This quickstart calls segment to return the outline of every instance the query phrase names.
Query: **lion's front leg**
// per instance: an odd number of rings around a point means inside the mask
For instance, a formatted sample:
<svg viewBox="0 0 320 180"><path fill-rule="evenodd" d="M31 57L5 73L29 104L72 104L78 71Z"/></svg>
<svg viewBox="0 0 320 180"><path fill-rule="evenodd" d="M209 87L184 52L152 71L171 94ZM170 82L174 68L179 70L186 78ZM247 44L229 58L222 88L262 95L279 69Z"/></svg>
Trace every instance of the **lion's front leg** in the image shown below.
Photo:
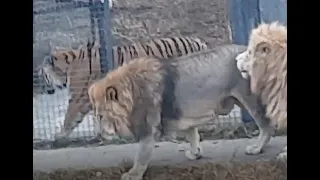
<svg viewBox="0 0 320 180"><path fill-rule="evenodd" d="M191 127L193 128L189 128L185 133L186 133L186 138L189 142L191 147L191 149L186 151L185 154L185 155L188 159L193 160L200 159L202 155L202 149L200 145L200 136L196 127Z"/></svg>
<svg viewBox="0 0 320 180"><path fill-rule="evenodd" d="M246 88L244 88L235 93L235 97L239 100L240 104L238 104L242 109L243 107L248 110L250 115L252 116L256 123L259 129L260 134L259 135L255 143L247 146L245 152L246 154L251 155L256 155L261 153L263 149L269 142L274 131L269 119L265 117L265 114L263 105L259 102L257 97L251 94L248 94Z"/></svg>
<svg viewBox="0 0 320 180"><path fill-rule="evenodd" d="M149 163L151 158L153 149L154 149L155 141L153 135L151 135L147 137L141 140L140 139L138 151L135 157L134 165L133 166L128 172L123 174L121 178L121 180L142 180L144 174L147 169Z"/></svg>

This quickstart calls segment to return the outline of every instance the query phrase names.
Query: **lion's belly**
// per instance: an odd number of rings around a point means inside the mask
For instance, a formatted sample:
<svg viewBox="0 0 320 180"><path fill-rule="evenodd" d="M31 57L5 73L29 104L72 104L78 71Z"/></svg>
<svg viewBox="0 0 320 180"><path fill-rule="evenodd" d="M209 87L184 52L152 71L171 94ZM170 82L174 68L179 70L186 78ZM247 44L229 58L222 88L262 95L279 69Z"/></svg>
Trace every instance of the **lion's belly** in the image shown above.
<svg viewBox="0 0 320 180"><path fill-rule="evenodd" d="M213 110L210 112L207 113L209 114L205 114L201 116L186 117L182 117L181 119L177 121L175 125L174 125L177 129L178 130L182 131L188 129L192 127L197 127L202 125L207 124L210 122L214 121L217 117L217 116Z"/></svg>
<svg viewBox="0 0 320 180"><path fill-rule="evenodd" d="M212 93L202 96L197 96L198 98L197 100L195 95L194 97L178 101L178 106L180 109L181 114L179 119L173 119L169 120L169 129L181 130L182 131L187 129L191 127L195 127L203 125L216 120L219 115L224 115L228 113L233 109L234 101L228 97L230 95L225 93L217 94Z"/></svg>
<svg viewBox="0 0 320 180"><path fill-rule="evenodd" d="M165 120L167 125L165 128L167 132L178 131L183 131L188 129L191 127L195 127L200 126L204 124L206 124L215 120L217 117L215 110L212 107L210 110L205 113L197 115L183 116L179 119L164 119L164 122Z"/></svg>

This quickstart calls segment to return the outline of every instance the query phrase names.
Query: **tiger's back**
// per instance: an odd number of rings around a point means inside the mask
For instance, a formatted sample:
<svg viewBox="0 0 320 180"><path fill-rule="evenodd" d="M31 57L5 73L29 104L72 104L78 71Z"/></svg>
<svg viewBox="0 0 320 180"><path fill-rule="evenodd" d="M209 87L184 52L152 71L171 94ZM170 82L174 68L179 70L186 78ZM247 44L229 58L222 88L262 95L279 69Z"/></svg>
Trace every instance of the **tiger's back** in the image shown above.
<svg viewBox="0 0 320 180"><path fill-rule="evenodd" d="M169 38L157 38L142 42L137 42L130 45L120 46L113 47L113 57L115 68L130 60L136 58L141 57L152 56L156 56L161 57L166 59L168 58L181 56L207 49L208 47L207 43L199 38L193 37L173 37Z"/></svg>

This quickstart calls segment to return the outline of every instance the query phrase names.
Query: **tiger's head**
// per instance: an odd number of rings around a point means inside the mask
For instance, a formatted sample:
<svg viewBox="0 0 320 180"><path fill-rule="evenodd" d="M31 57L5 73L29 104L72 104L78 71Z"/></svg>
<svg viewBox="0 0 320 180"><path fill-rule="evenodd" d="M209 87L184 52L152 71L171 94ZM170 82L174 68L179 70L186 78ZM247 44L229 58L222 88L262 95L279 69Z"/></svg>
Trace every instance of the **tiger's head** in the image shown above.
<svg viewBox="0 0 320 180"><path fill-rule="evenodd" d="M83 56L85 51L84 46L80 45L77 49L65 49L54 47L52 48L50 56L45 57L45 58L41 67L38 74L45 82L45 83L48 87L52 86L48 90L49 95L50 94L54 94L55 93L55 89L64 89L67 85L68 84L67 75L68 71L71 67L73 62Z"/></svg>
<svg viewBox="0 0 320 180"><path fill-rule="evenodd" d="M67 73L70 68L77 62L82 62L82 61L92 57L95 52L96 54L97 48L98 50L100 46L97 41L93 42L89 40L86 44L82 44L75 49L70 49L55 47L55 46L52 48L50 57L47 62L47 64L49 64L54 67L60 69L63 73Z"/></svg>
<svg viewBox="0 0 320 180"><path fill-rule="evenodd" d="M79 53L81 53L81 51L82 47L80 46L79 48L75 50L73 49L60 49L56 48L56 47L51 50L51 53L49 57L45 60L45 64L59 70L64 73L67 73L68 69L70 69L72 62L79 58Z"/></svg>

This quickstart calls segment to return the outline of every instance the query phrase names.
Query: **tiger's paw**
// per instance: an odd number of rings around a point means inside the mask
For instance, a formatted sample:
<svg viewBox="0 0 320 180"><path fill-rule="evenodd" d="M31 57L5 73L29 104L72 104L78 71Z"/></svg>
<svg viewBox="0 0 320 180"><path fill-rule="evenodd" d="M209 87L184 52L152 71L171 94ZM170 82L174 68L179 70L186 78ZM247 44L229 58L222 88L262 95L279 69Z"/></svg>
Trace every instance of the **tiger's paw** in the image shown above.
<svg viewBox="0 0 320 180"><path fill-rule="evenodd" d="M66 138L66 133L62 132L55 134L55 140L61 140Z"/></svg>

